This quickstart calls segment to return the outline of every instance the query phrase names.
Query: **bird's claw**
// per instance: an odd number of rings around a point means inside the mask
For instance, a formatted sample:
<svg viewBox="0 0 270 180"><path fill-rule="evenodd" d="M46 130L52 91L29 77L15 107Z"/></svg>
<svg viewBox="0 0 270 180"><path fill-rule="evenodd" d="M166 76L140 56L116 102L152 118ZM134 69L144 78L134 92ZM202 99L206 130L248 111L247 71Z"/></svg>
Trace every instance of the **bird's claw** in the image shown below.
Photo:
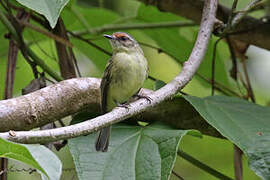
<svg viewBox="0 0 270 180"><path fill-rule="evenodd" d="M141 98L143 98L147 100L150 105L152 101L152 100L153 99L148 96L136 94L135 96L134 94L134 97Z"/></svg>
<svg viewBox="0 0 270 180"><path fill-rule="evenodd" d="M118 103L116 103L117 105L117 107L124 108L128 111L129 111L129 109L130 105L127 103L122 104Z"/></svg>

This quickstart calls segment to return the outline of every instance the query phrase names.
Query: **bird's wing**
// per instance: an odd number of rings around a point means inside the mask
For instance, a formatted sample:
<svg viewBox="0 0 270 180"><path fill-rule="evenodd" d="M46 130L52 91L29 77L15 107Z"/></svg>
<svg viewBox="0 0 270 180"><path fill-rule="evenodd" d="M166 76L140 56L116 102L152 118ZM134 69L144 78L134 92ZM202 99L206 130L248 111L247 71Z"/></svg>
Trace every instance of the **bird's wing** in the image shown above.
<svg viewBox="0 0 270 180"><path fill-rule="evenodd" d="M110 59L107 64L105 69L103 77L101 83L100 87L101 89L101 109L102 113L106 113L107 109L107 97L108 89L111 78L111 74L112 60Z"/></svg>

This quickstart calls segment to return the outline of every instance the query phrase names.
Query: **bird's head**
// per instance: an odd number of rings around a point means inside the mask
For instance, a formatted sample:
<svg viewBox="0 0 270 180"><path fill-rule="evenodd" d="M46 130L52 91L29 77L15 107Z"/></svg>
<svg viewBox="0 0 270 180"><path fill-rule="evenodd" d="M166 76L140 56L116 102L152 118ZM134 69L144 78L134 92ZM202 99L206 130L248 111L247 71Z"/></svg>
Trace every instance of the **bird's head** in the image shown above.
<svg viewBox="0 0 270 180"><path fill-rule="evenodd" d="M125 52L130 53L135 51L139 51L142 52L136 40L132 38L129 34L122 32L116 32L111 35L104 35L104 37L108 38L110 42L114 53L119 52Z"/></svg>

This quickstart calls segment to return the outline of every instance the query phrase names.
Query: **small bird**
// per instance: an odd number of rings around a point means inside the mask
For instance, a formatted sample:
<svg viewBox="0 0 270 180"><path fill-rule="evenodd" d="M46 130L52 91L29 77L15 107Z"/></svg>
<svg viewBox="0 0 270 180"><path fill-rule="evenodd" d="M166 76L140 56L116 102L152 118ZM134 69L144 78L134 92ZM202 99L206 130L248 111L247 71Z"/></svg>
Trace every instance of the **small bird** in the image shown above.
<svg viewBox="0 0 270 180"><path fill-rule="evenodd" d="M115 107L119 106L122 107L126 107L124 103L126 103L131 97L135 96L140 97L144 97L138 95L138 93L142 87L147 76L148 70L148 64L143 52L136 40L126 33L122 32L116 32L111 35L104 35L104 37L109 39L113 52L111 59L107 63L101 83L101 110L103 114L110 111ZM99 151L105 152L108 150L111 127L106 127L100 131L96 143L96 150Z"/></svg>

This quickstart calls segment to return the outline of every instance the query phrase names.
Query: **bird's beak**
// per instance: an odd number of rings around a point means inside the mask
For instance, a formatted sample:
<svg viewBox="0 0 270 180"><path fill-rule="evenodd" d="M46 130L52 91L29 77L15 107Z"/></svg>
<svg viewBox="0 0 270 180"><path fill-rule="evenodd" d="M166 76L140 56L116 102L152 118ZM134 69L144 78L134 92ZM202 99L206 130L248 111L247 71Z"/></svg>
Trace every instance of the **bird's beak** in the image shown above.
<svg viewBox="0 0 270 180"><path fill-rule="evenodd" d="M104 34L104 37L111 40L111 39L115 39L114 38L113 36Z"/></svg>

